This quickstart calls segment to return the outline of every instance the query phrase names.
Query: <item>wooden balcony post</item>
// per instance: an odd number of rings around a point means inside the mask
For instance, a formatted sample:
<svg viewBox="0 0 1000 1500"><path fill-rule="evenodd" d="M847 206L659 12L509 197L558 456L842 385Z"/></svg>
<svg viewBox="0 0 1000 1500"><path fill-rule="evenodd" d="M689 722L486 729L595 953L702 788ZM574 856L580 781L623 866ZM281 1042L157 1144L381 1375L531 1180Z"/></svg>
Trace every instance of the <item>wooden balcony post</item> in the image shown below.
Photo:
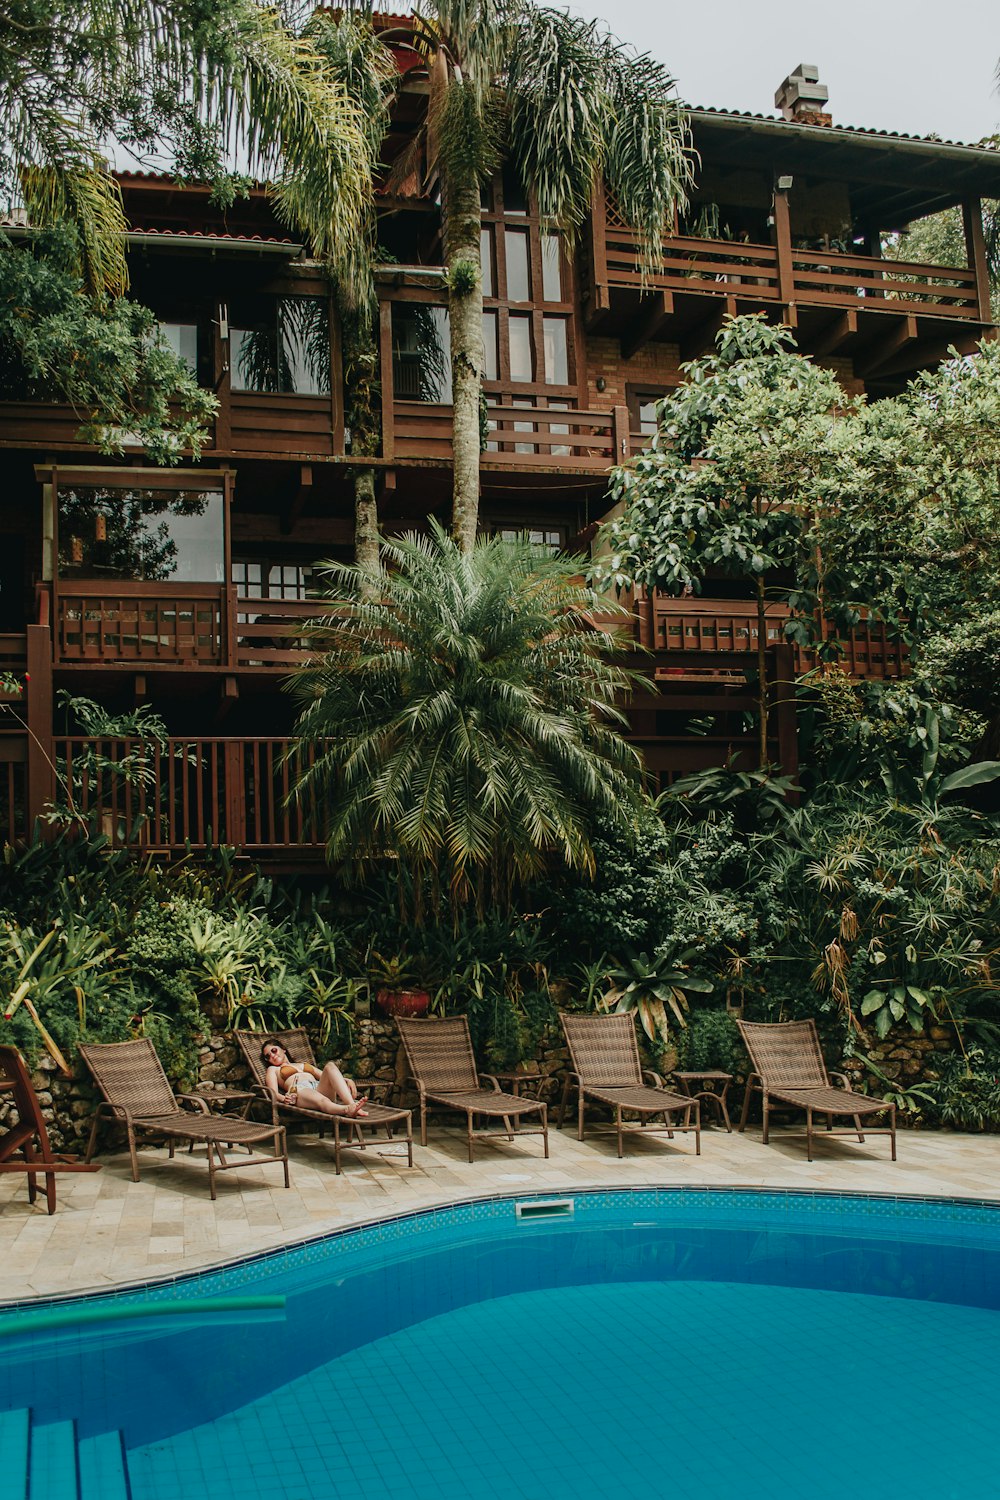
<svg viewBox="0 0 1000 1500"><path fill-rule="evenodd" d="M795 292L788 196L788 190L776 187L773 196L774 229L779 297L786 314L786 320L795 303Z"/></svg>
<svg viewBox="0 0 1000 1500"><path fill-rule="evenodd" d="M381 414L382 436L382 456L388 459L394 458L394 391L392 345L392 305L390 301L382 300L379 307L380 364L380 379L382 398Z"/></svg>
<svg viewBox="0 0 1000 1500"><path fill-rule="evenodd" d="M585 323L591 331L603 318L610 306L606 245L607 213L603 179L599 178L594 187L589 218L591 250L589 273L586 292Z"/></svg>
<svg viewBox="0 0 1000 1500"><path fill-rule="evenodd" d="M218 317L213 321L214 339L213 358L215 377L215 391L219 404L215 420L215 448L227 452L231 447L231 395L230 342L228 320L228 305L222 301L217 308Z"/></svg>
<svg viewBox="0 0 1000 1500"><path fill-rule="evenodd" d="M225 842L239 851L246 844L246 792L242 751L242 742L226 740L223 747ZM219 831L216 831L216 839L221 842Z"/></svg>
<svg viewBox="0 0 1000 1500"><path fill-rule="evenodd" d="M27 625L26 663L28 677L25 721L28 729L26 819L29 833L47 805L56 799L56 778L54 762L53 718L52 641L49 627L41 625Z"/></svg>
<svg viewBox="0 0 1000 1500"><path fill-rule="evenodd" d="M616 405L612 410L613 462L618 465L628 458L630 451L630 413L626 406Z"/></svg>
<svg viewBox="0 0 1000 1500"><path fill-rule="evenodd" d="M784 642L772 648L774 677L771 698L772 709L777 723L778 758L783 776L795 777L798 773L797 714L795 687L794 649L790 643Z"/></svg>
<svg viewBox="0 0 1000 1500"><path fill-rule="evenodd" d="M975 274L977 317L983 323L992 323L989 273L984 238L981 199L970 199L963 203L963 218L968 264Z"/></svg>

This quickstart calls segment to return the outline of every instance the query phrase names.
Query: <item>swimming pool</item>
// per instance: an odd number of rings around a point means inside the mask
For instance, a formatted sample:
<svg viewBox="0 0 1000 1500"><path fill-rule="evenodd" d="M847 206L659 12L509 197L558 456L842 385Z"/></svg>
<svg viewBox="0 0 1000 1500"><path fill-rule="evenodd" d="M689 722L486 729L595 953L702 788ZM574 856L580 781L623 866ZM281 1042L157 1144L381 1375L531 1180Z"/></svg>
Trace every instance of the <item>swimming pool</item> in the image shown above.
<svg viewBox="0 0 1000 1500"><path fill-rule="evenodd" d="M678 1497L772 1494L832 1500L848 1485L876 1493L887 1486L910 1497L997 1493L995 1392L1000 1388L1000 1211L990 1204L707 1189L638 1189L574 1193L563 1200L489 1199L397 1218L210 1272L116 1294L0 1310L0 1438L9 1475L12 1446L30 1451L29 1499L174 1500L204 1491L216 1500L365 1491L393 1500L538 1500L660 1494Z"/></svg>

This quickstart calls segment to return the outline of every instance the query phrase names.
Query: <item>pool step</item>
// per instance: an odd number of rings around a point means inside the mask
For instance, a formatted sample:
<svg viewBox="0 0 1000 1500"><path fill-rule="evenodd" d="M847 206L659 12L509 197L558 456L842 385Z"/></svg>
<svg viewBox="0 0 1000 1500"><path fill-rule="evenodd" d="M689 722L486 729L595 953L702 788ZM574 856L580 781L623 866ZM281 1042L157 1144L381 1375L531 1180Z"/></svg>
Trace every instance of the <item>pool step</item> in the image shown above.
<svg viewBox="0 0 1000 1500"><path fill-rule="evenodd" d="M130 1500L131 1494L122 1434L117 1430L77 1440L74 1421L35 1424L28 1409L0 1412L0 1497L4 1500Z"/></svg>
<svg viewBox="0 0 1000 1500"><path fill-rule="evenodd" d="M27 1495L29 1456L30 1413L27 1408L0 1413L0 1453L4 1476L4 1487L9 1486L9 1493L13 1500L24 1500Z"/></svg>
<svg viewBox="0 0 1000 1500"><path fill-rule="evenodd" d="M79 1477L79 1500L130 1500L130 1492L122 1433L116 1430L81 1440L78 1445Z"/></svg>
<svg viewBox="0 0 1000 1500"><path fill-rule="evenodd" d="M71 1420L39 1425L32 1424L30 1436L30 1457L27 1494L29 1500L79 1500L77 1449L75 1423Z"/></svg>

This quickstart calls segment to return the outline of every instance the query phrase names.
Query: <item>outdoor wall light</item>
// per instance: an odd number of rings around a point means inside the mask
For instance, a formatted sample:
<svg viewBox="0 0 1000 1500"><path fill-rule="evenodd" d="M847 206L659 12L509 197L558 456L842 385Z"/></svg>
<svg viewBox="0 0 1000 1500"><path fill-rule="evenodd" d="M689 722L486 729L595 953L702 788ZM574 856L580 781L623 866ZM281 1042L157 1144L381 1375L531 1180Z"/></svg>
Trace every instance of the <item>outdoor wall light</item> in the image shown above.
<svg viewBox="0 0 1000 1500"><path fill-rule="evenodd" d="M787 191L792 188L794 180L793 176L789 175L783 175L778 177L776 186L778 191Z"/></svg>

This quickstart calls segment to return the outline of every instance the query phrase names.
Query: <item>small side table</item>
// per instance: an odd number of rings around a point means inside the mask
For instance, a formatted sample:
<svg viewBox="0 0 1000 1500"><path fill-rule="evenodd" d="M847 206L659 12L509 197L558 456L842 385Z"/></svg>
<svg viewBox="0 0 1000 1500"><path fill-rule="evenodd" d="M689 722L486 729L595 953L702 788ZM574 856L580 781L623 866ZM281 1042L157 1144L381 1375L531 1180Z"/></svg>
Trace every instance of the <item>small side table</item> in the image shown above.
<svg viewBox="0 0 1000 1500"><path fill-rule="evenodd" d="M241 1105L237 1112L241 1118L247 1118L252 1101L257 1097L253 1091L243 1090L220 1086L209 1088L200 1087L180 1097L203 1102L209 1109L218 1106L225 1110L232 1106Z"/></svg>
<svg viewBox="0 0 1000 1500"><path fill-rule="evenodd" d="M551 1080L549 1075L544 1074L538 1070L505 1072L494 1072L490 1075L494 1077L502 1084L508 1085L511 1093L515 1097L521 1097L521 1085L532 1085L533 1091L525 1096L541 1101L543 1093Z"/></svg>
<svg viewBox="0 0 1000 1500"><path fill-rule="evenodd" d="M704 1071L676 1071L672 1075L685 1095L714 1105L727 1131L731 1133L732 1129L727 1106L727 1095L734 1075L716 1070Z"/></svg>

